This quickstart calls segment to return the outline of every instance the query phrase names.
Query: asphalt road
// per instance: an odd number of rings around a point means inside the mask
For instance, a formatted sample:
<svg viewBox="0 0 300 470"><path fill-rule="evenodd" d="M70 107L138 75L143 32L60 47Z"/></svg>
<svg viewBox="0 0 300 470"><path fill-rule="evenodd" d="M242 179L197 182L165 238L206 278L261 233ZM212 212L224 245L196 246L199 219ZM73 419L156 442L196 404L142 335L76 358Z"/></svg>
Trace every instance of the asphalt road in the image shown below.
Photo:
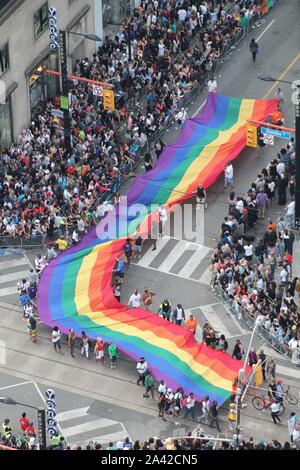
<svg viewBox="0 0 300 470"><path fill-rule="evenodd" d="M163 423L156 418L156 405L143 401L140 390L135 386L135 367L130 361L120 360L120 368L112 379L110 368L100 371L94 363L87 364L80 356L72 363L66 351L59 359L50 348L47 328L41 326L41 339L37 345L32 345L27 337L17 309L16 295L11 293L11 287L17 282L14 278L3 287L5 295L0 300L0 338L7 343L7 363L1 367L0 389L20 382L35 380L42 391L49 386L57 391L58 409L60 413L71 412L62 416L62 429L67 429L72 441L83 441L115 433L127 433L133 439L160 434L169 435L185 427L186 431L193 429L193 423L183 424L172 422ZM216 297L208 289L209 277L207 271L209 261L209 248L213 247L219 232L219 228L226 211L228 193L223 190L222 176L208 191L208 208L205 212L204 244L208 249L203 251L200 246L185 245L183 240L176 240L172 237L159 241L157 252L153 253L146 246L141 261L130 267L126 275L122 293L122 302L127 302L130 294L135 287L141 289L146 286L156 293L152 311L156 311L161 300L167 296L173 305L178 302L183 304L187 313L193 313L202 325L206 319L214 324L220 332L226 332L231 347L238 336L246 347L251 333L231 317ZM257 80L257 75L264 74L293 81L299 77L300 61L296 61L287 73L282 76L299 52L300 34L299 20L300 4L294 0L280 1L260 27L252 31L246 39L231 55L217 78L219 93L250 98L262 98L268 93L272 84ZM282 144L278 140L275 147L266 149L264 157L257 159L256 150L246 149L234 163L236 194L242 194L263 167L276 155L276 150ZM255 412L250 405L245 412L244 429L247 436L285 439L286 431L285 426L273 426L268 415ZM32 393L32 384L27 384L28 390L14 387L0 391L13 397L39 404L40 395ZM289 85L281 84L287 100L284 106L286 125L294 127L294 113ZM299 383L300 372L276 356L284 374L296 389ZM259 40L259 53L257 63L252 63L248 48L252 36ZM20 409L0 406L0 419L11 415L15 427ZM189 116L194 115L206 98L202 96L189 105ZM163 137L166 143L172 142L180 131L175 126ZM0 274L4 275L7 266L3 255L0 260ZM21 270L17 263L8 273L19 273ZM11 256L6 262L20 261L19 255ZM186 265L193 259L193 270L186 270ZM279 212L279 206L273 206L272 217ZM85 432L77 433L82 429L74 427L82 424ZM260 341L255 339L255 347L260 348ZM226 422L226 410L223 411L223 421ZM29 259L33 260L34 254L29 252ZM101 419L101 423L87 424ZM274 96L275 87L269 96ZM28 268L22 265L22 271ZM198 338L202 335L199 329Z"/></svg>

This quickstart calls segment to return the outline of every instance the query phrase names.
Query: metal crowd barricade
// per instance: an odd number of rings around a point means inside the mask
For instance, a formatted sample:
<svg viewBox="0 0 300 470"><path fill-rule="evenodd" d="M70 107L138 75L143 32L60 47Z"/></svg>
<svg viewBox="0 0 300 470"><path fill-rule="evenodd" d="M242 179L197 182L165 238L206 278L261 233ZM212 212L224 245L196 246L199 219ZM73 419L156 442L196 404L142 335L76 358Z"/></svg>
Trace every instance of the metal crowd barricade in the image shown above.
<svg viewBox="0 0 300 470"><path fill-rule="evenodd" d="M256 321L235 299L231 299L219 283L218 282L215 286L216 291L223 301L225 303L228 305L233 315L240 321L244 322L252 331ZM288 346L284 341L281 341L273 335L262 325L257 325L256 333L262 340L279 353L286 356L291 359L292 355L291 351Z"/></svg>

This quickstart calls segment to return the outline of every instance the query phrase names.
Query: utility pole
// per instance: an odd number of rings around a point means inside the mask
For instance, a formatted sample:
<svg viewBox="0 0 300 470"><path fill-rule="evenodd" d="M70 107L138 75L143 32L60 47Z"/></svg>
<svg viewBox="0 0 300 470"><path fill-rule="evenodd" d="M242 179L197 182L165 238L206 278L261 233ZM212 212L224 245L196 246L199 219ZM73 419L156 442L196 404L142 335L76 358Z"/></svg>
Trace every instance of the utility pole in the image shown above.
<svg viewBox="0 0 300 470"><path fill-rule="evenodd" d="M131 45L131 18L129 18L128 23L127 29L128 51L128 60L130 64L132 60Z"/></svg>
<svg viewBox="0 0 300 470"><path fill-rule="evenodd" d="M295 112L295 143L296 162L295 174L296 172L295 179L295 229L300 231L300 85L297 85L296 91Z"/></svg>
<svg viewBox="0 0 300 470"><path fill-rule="evenodd" d="M69 106L69 90L68 77L67 60L66 37L66 32L63 30L59 30L59 49L61 72L61 89L62 93L61 102L61 108L63 109L64 117L64 144L67 156L71 151L71 124Z"/></svg>

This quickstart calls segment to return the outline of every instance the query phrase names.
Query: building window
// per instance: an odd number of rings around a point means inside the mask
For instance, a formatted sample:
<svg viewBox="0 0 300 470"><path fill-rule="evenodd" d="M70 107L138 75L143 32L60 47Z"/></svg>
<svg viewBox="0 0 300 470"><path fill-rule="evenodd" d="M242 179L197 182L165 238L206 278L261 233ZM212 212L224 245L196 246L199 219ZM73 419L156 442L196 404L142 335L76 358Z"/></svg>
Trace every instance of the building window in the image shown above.
<svg viewBox="0 0 300 470"><path fill-rule="evenodd" d="M0 78L9 68L9 53L8 42L7 44L0 48Z"/></svg>
<svg viewBox="0 0 300 470"><path fill-rule="evenodd" d="M12 142L12 126L11 103L11 96L9 96L4 104L0 104L0 149L2 148L9 147Z"/></svg>
<svg viewBox="0 0 300 470"><path fill-rule="evenodd" d="M58 77L46 73L44 74L37 74L36 71L38 68L42 68L56 70L58 69L58 58L56 53L51 54L42 61L28 77L29 91L30 101L31 119L34 119L38 114L42 114L44 110L46 101L52 100L60 94L59 79Z"/></svg>
<svg viewBox="0 0 300 470"><path fill-rule="evenodd" d="M48 30L48 2L46 2L34 15L34 36L36 40L47 28Z"/></svg>

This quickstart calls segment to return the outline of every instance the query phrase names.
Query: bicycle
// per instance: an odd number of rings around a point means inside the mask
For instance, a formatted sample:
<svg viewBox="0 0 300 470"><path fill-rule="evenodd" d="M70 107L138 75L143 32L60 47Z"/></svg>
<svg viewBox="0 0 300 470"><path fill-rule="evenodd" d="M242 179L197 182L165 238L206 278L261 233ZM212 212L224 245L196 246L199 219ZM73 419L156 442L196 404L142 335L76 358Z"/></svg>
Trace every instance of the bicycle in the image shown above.
<svg viewBox="0 0 300 470"><path fill-rule="evenodd" d="M259 395L261 396L257 396L252 399L252 404L254 408L260 411L263 410L269 410L273 402L275 401L264 395ZM281 416L285 412L285 408L283 404L284 403L280 403L280 409L278 415Z"/></svg>
<svg viewBox="0 0 300 470"><path fill-rule="evenodd" d="M288 403L292 405L297 405L298 403L298 399L294 396L290 394L290 385L287 385L283 387L284 395L285 398Z"/></svg>

